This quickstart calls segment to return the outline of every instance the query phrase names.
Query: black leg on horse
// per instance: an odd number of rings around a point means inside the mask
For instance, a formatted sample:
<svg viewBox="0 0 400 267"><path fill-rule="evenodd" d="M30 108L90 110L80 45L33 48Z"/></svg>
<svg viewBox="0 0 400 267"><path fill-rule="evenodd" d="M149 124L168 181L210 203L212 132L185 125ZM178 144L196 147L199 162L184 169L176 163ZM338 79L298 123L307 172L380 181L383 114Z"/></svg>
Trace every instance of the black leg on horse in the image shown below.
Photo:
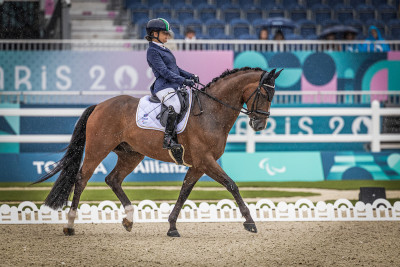
<svg viewBox="0 0 400 267"><path fill-rule="evenodd" d="M236 184L224 171L213 158L206 163L207 169L205 170L206 174L225 187L233 196L238 205L242 215L245 219L244 228L248 231L255 233L257 232L257 229L253 219L252 218L250 212L248 208L245 204L241 196L238 188Z"/></svg>
<svg viewBox="0 0 400 267"><path fill-rule="evenodd" d="M189 168L189 169L186 175L181 188L180 194L176 203L173 210L170 215L169 218L170 227L167 233L168 236L175 237L180 237L179 233L177 230L176 226L176 222L183 205L187 199L193 188L197 182L203 174L203 172L193 168Z"/></svg>
<svg viewBox="0 0 400 267"><path fill-rule="evenodd" d="M78 174L76 179L73 198L70 210L68 214L68 222L66 226L64 227L63 231L65 235L73 235L75 234L74 227L74 221L76 217L76 213L80 199L80 197L83 191L87 184L87 180L84 181L82 178L81 169Z"/></svg>
<svg viewBox="0 0 400 267"><path fill-rule="evenodd" d="M122 224L127 231L130 232L133 226L133 207L129 199L123 190L121 185L126 176L133 171L138 164L143 160L144 156L136 152L122 153L117 152L118 156L118 161L115 167L111 173L106 177L105 181L107 184L113 191L121 202L125 209L126 217L123 219Z"/></svg>

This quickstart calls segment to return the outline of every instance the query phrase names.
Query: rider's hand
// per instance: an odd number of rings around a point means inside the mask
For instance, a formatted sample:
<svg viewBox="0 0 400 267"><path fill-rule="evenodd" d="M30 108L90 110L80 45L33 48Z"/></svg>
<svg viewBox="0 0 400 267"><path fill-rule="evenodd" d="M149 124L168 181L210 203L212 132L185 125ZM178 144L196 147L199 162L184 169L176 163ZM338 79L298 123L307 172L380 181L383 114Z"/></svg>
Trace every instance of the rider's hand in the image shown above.
<svg viewBox="0 0 400 267"><path fill-rule="evenodd" d="M183 83L184 85L192 87L196 84L195 83L193 80L189 79L185 79L185 81Z"/></svg>
<svg viewBox="0 0 400 267"><path fill-rule="evenodd" d="M198 75L194 75L190 78L196 83L199 83L199 76Z"/></svg>

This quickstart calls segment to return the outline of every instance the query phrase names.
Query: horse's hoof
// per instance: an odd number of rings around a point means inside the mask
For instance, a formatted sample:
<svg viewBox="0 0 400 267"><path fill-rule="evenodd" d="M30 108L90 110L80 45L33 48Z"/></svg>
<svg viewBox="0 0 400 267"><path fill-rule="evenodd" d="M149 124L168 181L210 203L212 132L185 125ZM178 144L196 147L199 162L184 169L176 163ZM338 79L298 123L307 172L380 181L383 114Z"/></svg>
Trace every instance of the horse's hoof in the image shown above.
<svg viewBox="0 0 400 267"><path fill-rule="evenodd" d="M122 224L127 231L130 232L131 232L133 226L133 222L130 222L128 219L124 218L122 222Z"/></svg>
<svg viewBox="0 0 400 267"><path fill-rule="evenodd" d="M171 230L173 231L169 230L167 233L168 236L173 237L180 237L180 235L178 231L176 230Z"/></svg>
<svg viewBox="0 0 400 267"><path fill-rule="evenodd" d="M63 230L63 232L65 236L70 236L75 235L75 232L74 228L70 228L64 227Z"/></svg>
<svg viewBox="0 0 400 267"><path fill-rule="evenodd" d="M255 223L245 223L243 224L245 229L246 230L253 233L257 233L257 229Z"/></svg>

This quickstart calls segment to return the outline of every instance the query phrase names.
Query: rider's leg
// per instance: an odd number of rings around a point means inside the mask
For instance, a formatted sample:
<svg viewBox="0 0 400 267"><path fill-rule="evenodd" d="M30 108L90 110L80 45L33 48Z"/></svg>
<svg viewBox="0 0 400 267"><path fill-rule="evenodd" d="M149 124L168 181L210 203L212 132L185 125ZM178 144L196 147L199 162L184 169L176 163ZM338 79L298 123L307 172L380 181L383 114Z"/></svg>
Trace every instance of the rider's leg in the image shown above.
<svg viewBox="0 0 400 267"><path fill-rule="evenodd" d="M167 121L165 129L165 134L163 148L167 149L171 149L171 147L178 145L173 139L175 135L175 129L177 122L177 116L180 112L181 108L180 102L175 90L172 88L166 88L156 93L157 97L168 107L168 114Z"/></svg>

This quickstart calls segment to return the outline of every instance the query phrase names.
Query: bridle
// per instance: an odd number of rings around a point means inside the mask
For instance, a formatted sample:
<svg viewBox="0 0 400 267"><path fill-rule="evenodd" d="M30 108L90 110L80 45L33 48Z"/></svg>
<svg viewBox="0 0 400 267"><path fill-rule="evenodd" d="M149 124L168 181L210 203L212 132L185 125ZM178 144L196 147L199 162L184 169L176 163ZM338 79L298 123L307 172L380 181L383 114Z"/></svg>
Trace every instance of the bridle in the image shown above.
<svg viewBox="0 0 400 267"><path fill-rule="evenodd" d="M271 112L258 109L258 101L260 97L266 98L271 103L275 92L275 85L263 84L264 81L269 72L264 71L261 76L260 81L258 86L247 99L244 103L248 103L254 95L254 100L252 104L250 109L242 107L240 108L234 107L222 101L202 90L197 88L196 87L194 91L198 101L200 108L200 112L197 116L202 114L203 112L201 104L197 96L197 91L205 95L211 99L233 110L238 111L243 114L248 115L256 114L269 118ZM265 90L266 94L261 93L261 89ZM205 87L205 85L198 83L199 84ZM250 118L253 119L255 118Z"/></svg>

